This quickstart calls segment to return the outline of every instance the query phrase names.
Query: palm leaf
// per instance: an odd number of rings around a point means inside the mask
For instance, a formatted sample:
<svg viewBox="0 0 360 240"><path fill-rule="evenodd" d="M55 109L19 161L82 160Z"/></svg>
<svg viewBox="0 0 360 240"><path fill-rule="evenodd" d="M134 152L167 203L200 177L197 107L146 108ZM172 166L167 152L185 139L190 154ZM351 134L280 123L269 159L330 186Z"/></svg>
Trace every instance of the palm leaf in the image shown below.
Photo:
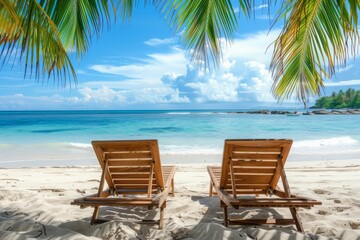
<svg viewBox="0 0 360 240"><path fill-rule="evenodd" d="M66 85L67 79L70 77L76 80L75 71L63 46L56 26L36 0L22 1L13 1L1 0L0 5L0 22L0 30L2 49L1 55L4 63L10 60L19 61L25 64L24 78L29 74L31 78L32 71L35 71L35 78L39 80L40 75L49 77L52 75L59 80L59 84Z"/></svg>
<svg viewBox="0 0 360 240"><path fill-rule="evenodd" d="M221 55L221 38L224 38L229 41L232 39L237 26L237 21L232 3L230 0L217 1L211 0L194 0L190 1L182 0L174 0L172 1L168 1L162 5L162 12L164 12L172 27L177 31L182 33L181 40L187 48L193 50L193 58L199 62L209 63L212 59L213 63L218 63ZM240 0L239 3L242 10L248 15L250 11L252 0Z"/></svg>
<svg viewBox="0 0 360 240"><path fill-rule="evenodd" d="M40 2L46 12L56 25L59 31L61 39L66 50L75 50L78 56L79 57L88 50L93 36L94 35L98 36L101 32L102 29L105 24L109 25L111 17L116 15L116 9L114 1L102 0L88 0L66 1L58 1L42 0Z"/></svg>
<svg viewBox="0 0 360 240"><path fill-rule="evenodd" d="M20 26L20 22L21 20L17 14L15 7L12 1L6 0L0 0L0 45L1 45L5 46L8 42L9 44L13 44L18 40L20 33L21 35L22 29L18 26ZM7 58L5 57L9 55L9 52L5 51L6 49L4 46L1 53L5 55L4 60Z"/></svg>
<svg viewBox="0 0 360 240"><path fill-rule="evenodd" d="M325 77L331 77L335 72L335 67L339 65L345 65L348 58L356 53L356 49L359 44L359 36L357 28L357 12L360 5L360 1L349 0L347 4L344 0L316 0L312 1L304 0L289 0L284 2L278 17L278 19L285 19L285 25L280 35L275 42L273 57L270 67L272 71L274 80L272 91L279 101L289 98L295 93L296 97L306 105L307 100L310 96L319 95L324 87L323 81Z"/></svg>
<svg viewBox="0 0 360 240"><path fill-rule="evenodd" d="M2 48L0 55L3 60L3 64L11 59L20 60L25 64L24 78L35 71L35 77L39 80L40 76L48 76L52 75L57 79L59 84L66 85L67 79L72 78L76 81L75 71L68 56L68 51L75 51L79 57L88 50L93 35L99 35L104 25L109 24L111 16L115 17L116 13L115 1L101 0L54 1L48 0L36 0L22 1L0 0L0 44ZM117 0L118 5L124 2L132 2L129 0ZM129 13L129 8L123 9L123 14Z"/></svg>

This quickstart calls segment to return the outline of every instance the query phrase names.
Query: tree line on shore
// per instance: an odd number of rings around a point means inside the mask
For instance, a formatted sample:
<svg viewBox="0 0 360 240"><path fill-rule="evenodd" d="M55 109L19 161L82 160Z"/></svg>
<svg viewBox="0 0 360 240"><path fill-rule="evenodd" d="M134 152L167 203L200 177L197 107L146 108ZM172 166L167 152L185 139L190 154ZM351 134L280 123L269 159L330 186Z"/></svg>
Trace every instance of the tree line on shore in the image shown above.
<svg viewBox="0 0 360 240"><path fill-rule="evenodd" d="M315 105L311 108L320 108L331 109L352 108L360 108L360 90L357 90L350 88L344 92L345 91L341 90L338 93L334 92L329 96L325 96L320 98L316 100Z"/></svg>

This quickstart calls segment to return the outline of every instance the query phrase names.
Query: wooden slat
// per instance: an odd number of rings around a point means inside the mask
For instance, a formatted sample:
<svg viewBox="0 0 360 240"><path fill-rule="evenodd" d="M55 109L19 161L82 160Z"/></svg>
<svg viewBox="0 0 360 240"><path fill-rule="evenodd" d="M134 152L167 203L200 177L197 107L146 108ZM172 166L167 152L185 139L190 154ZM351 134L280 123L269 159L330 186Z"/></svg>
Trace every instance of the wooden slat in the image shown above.
<svg viewBox="0 0 360 240"><path fill-rule="evenodd" d="M267 184L255 185L243 184L245 185L236 185L236 189L238 190L245 189L261 189L266 190L268 189L268 185ZM231 185L229 182L226 186L227 189L232 189Z"/></svg>
<svg viewBox="0 0 360 240"><path fill-rule="evenodd" d="M132 198L127 198L109 197L86 197L85 196L84 201L93 201L110 202L123 202L135 200ZM138 200L140 202L152 202L153 200L152 198L148 198L144 197Z"/></svg>
<svg viewBox="0 0 360 240"><path fill-rule="evenodd" d="M155 175L157 175L154 172L154 166L153 161L150 168L150 172L149 176L150 174L148 181L148 197L152 196L151 195L151 194L153 187L153 180L155 180L155 184L157 183L156 178L156 176L155 177L155 179L153 175Z"/></svg>
<svg viewBox="0 0 360 240"><path fill-rule="evenodd" d="M93 201L86 201L86 203L82 204L78 204L80 205L84 205L92 207L101 206L119 207L120 206L156 206L159 204L157 203L143 202L135 200L136 201L122 202L111 202Z"/></svg>
<svg viewBox="0 0 360 240"><path fill-rule="evenodd" d="M278 164L277 163L276 161L266 160L240 160L236 161L233 161L233 163L234 167L239 166L250 166L254 167L258 166L269 167L274 167Z"/></svg>
<svg viewBox="0 0 360 240"><path fill-rule="evenodd" d="M121 167L119 166L115 167L111 167L111 172L112 174L119 173L129 172L133 173L138 172L145 172L149 173L150 169L150 166L148 165L144 166L130 167Z"/></svg>
<svg viewBox="0 0 360 240"><path fill-rule="evenodd" d="M175 166L167 166L161 167L160 157L157 140L129 140L124 141L93 141L92 144L100 165L103 170L103 175L101 183L107 182L110 189L116 189L117 197L106 199L98 196L95 198L88 198L84 201L71 203L82 207L91 206L98 210L100 206L155 206L160 208L160 217L159 227L162 228L163 224L163 211L166 206L166 198L170 191L174 194L174 186L173 181L175 170ZM107 196L114 191L107 191L103 196ZM147 199L136 195L147 194ZM94 211L92 224L97 216ZM131 198L125 198L129 195L132 195Z"/></svg>
<svg viewBox="0 0 360 240"><path fill-rule="evenodd" d="M145 179L115 179L113 180L114 184L118 185L119 184L148 184L149 182L149 178ZM156 184L156 181L154 180L151 182L154 184Z"/></svg>
<svg viewBox="0 0 360 240"><path fill-rule="evenodd" d="M125 186L127 187L122 187L117 189L117 192L120 193L125 193L125 192L129 194L137 194L139 192L142 194L146 194L148 193L148 189L147 186L143 186L142 188L140 187L136 187L132 188L131 186ZM156 188L152 189L152 193L154 193L158 192ZM142 198L141 196L140 198Z"/></svg>
<svg viewBox="0 0 360 240"><path fill-rule="evenodd" d="M281 148L279 147L260 147L242 146L234 145L233 150L233 152L238 152L257 153L277 153L277 154L281 152Z"/></svg>
<svg viewBox="0 0 360 240"><path fill-rule="evenodd" d="M118 188L123 188L121 187L126 188L148 188L148 184L146 183L147 184L135 183L119 183L117 184L113 184ZM155 184L153 184L153 186L155 189L157 185Z"/></svg>
<svg viewBox="0 0 360 240"><path fill-rule="evenodd" d="M161 165L159 149L157 141L155 141L150 144L150 148L152 153L153 163L154 164L153 167L152 171L154 172L156 181L158 186L162 189L164 188L165 183L163 177L162 169Z"/></svg>
<svg viewBox="0 0 360 240"><path fill-rule="evenodd" d="M233 170L233 161L230 161L229 167L230 171L229 170L230 176L230 181L232 188L232 189L236 189L236 181ZM234 198L238 197L236 195L236 191L233 191L233 196Z"/></svg>
<svg viewBox="0 0 360 240"><path fill-rule="evenodd" d="M272 175L236 175L236 176L234 179L234 183L237 184L269 184L272 178ZM230 180L228 180L228 183L230 183Z"/></svg>
<svg viewBox="0 0 360 240"><path fill-rule="evenodd" d="M266 173L273 174L275 172L275 168L273 167L267 167L269 168L261 167L234 167L234 173L235 175L245 173Z"/></svg>
<svg viewBox="0 0 360 240"><path fill-rule="evenodd" d="M226 142L227 143L236 147L236 146L247 147L252 147L271 148L276 148L281 147L286 144L290 144L288 143L293 141L289 139L227 139Z"/></svg>
<svg viewBox="0 0 360 240"><path fill-rule="evenodd" d="M266 154L248 153L234 153L234 151L231 155L231 159L233 160L244 159L248 159L271 160L277 160L277 159L279 156L279 154Z"/></svg>
<svg viewBox="0 0 360 240"><path fill-rule="evenodd" d="M254 199L250 198L252 199L239 199L238 203L233 203L238 206L245 207L250 207L254 206L263 207L263 206L270 207L303 207L317 205L316 203L318 203L315 201L313 202L306 199L290 198L258 198Z"/></svg>
<svg viewBox="0 0 360 240"><path fill-rule="evenodd" d="M210 197L214 187L221 200L221 205L224 209L225 226L228 224L295 224L299 231L304 231L299 219L296 209L300 207L309 208L315 205L319 205L322 203L306 198L298 198L291 194L284 169L284 165L289 153L290 148L292 144L292 140L283 139L279 140L270 139L264 140L246 139L248 140L226 140L225 143L222 167L208 167L211 180ZM236 208L243 207L280 207L289 208L292 215L293 219L228 219L226 207L232 207ZM274 189L273 193L277 198L259 198L254 196L268 194L268 189ZM277 188L280 177L283 184L284 192ZM252 198L233 198L237 195L252 195Z"/></svg>
<svg viewBox="0 0 360 240"><path fill-rule="evenodd" d="M130 151L126 151L124 152L111 152L105 153L105 159L143 159L143 158L147 159L151 159L151 152L149 151L136 151L128 152Z"/></svg>
<svg viewBox="0 0 360 240"><path fill-rule="evenodd" d="M251 189L249 190L243 189L245 190L237 190L236 193L238 195L249 195L260 194L264 194L266 193L265 190L255 190ZM233 192L231 188L230 189L226 188L228 189L223 189L227 192L232 195L233 195Z"/></svg>
<svg viewBox="0 0 360 240"><path fill-rule="evenodd" d="M229 169L229 165L230 157L233 147L234 146L226 143L228 142L225 141L223 157L222 164L222 168L220 180L219 184L221 188L226 185L227 177L228 179Z"/></svg>
<svg viewBox="0 0 360 240"><path fill-rule="evenodd" d="M220 188L220 183L215 177L212 170L214 169L210 166L208 166L207 169L209 174L212 181L210 182L212 183L215 190L217 194L224 203L229 207L231 207L231 201L235 199L231 196L227 194L229 193L224 190L225 189Z"/></svg>
<svg viewBox="0 0 360 240"><path fill-rule="evenodd" d="M229 225L256 225L267 224L286 225L290 225L295 223L294 219L229 219Z"/></svg>
<svg viewBox="0 0 360 240"><path fill-rule="evenodd" d="M111 152L115 152L134 151L150 151L149 143L125 143L116 142L110 143L112 142L105 143L107 142L101 142L100 145L101 143L102 152L106 153Z"/></svg>
<svg viewBox="0 0 360 240"><path fill-rule="evenodd" d="M111 159L113 160L107 160L109 161L109 165L110 169L114 166L146 166L148 165L149 167L152 162L152 159L144 160L135 160L137 159L131 160L126 159L122 160L118 160L120 159L115 160Z"/></svg>
<svg viewBox="0 0 360 240"><path fill-rule="evenodd" d="M149 173L140 172L136 172L134 173L130 173L132 174L126 173L112 173L111 175L113 179L148 179L150 175Z"/></svg>
<svg viewBox="0 0 360 240"><path fill-rule="evenodd" d="M108 198L90 197L85 197L82 203L80 202L76 203L79 205L80 204L86 205L84 204L95 204L107 206L115 206L134 205L149 205L156 204L156 200L155 202L152 198L143 198L139 199L127 198L116 198L118 197L112 198ZM115 205L110 205L110 204L114 204Z"/></svg>

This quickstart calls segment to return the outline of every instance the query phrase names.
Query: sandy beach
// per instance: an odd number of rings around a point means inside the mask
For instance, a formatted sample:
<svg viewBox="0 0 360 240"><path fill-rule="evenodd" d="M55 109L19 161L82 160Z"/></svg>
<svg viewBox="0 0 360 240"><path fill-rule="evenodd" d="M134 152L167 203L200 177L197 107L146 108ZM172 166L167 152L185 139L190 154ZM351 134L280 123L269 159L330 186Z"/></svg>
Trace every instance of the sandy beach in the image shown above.
<svg viewBox="0 0 360 240"><path fill-rule="evenodd" d="M165 214L165 227L160 231L156 225L143 225L136 223L139 219L156 217L157 211L140 208L103 208L99 216L111 219L111 221L93 226L88 223L92 212L91 208L82 209L69 204L73 199L96 192L101 172L99 166L22 168L18 169L0 169L0 239L335 239L360 239L360 160L348 161L288 162L286 169L288 178L292 193L309 197L322 201L323 205L308 209L301 209L299 212L306 234L299 233L292 227L257 227L253 226L225 228L222 224L222 210L219 206L219 197L208 197L209 179L205 164L191 164L177 165L177 171L175 177L176 197L168 197L168 202ZM276 209L276 213L286 216L290 213L285 209ZM244 209L247 215L254 215L258 209Z"/></svg>

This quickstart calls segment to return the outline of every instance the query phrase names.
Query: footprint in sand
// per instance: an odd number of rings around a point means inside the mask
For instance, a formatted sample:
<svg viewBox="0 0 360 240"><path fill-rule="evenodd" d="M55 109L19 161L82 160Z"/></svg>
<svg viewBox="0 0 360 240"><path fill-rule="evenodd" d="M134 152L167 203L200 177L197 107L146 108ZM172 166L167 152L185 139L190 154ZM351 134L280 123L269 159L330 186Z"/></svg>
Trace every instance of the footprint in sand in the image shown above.
<svg viewBox="0 0 360 240"><path fill-rule="evenodd" d="M91 180L87 180L86 182L101 182L97 179L89 179Z"/></svg>
<svg viewBox="0 0 360 240"><path fill-rule="evenodd" d="M2 220L0 226L0 230L5 231L10 231L13 226L15 222L14 220Z"/></svg>
<svg viewBox="0 0 360 240"><path fill-rule="evenodd" d="M315 188L314 193L319 194L331 194L331 192L321 189L316 189Z"/></svg>
<svg viewBox="0 0 360 240"><path fill-rule="evenodd" d="M350 225L352 229L360 229L360 222L354 222L350 221L349 224Z"/></svg>
<svg viewBox="0 0 360 240"><path fill-rule="evenodd" d="M19 179L11 178L2 178L4 179L0 179L0 181L6 181L4 180L9 181L21 181Z"/></svg>
<svg viewBox="0 0 360 240"><path fill-rule="evenodd" d="M322 210L319 210L318 213L318 214L323 215L328 215L332 213Z"/></svg>
<svg viewBox="0 0 360 240"><path fill-rule="evenodd" d="M351 207L336 207L334 208L336 212L342 212L346 210L351 209Z"/></svg>
<svg viewBox="0 0 360 240"><path fill-rule="evenodd" d="M76 189L77 192L83 194L87 193L86 192L85 190Z"/></svg>
<svg viewBox="0 0 360 240"><path fill-rule="evenodd" d="M41 189L37 191L40 192L46 191L57 192L64 192L64 190L62 189L57 189L53 188L55 189L51 188L49 189Z"/></svg>

